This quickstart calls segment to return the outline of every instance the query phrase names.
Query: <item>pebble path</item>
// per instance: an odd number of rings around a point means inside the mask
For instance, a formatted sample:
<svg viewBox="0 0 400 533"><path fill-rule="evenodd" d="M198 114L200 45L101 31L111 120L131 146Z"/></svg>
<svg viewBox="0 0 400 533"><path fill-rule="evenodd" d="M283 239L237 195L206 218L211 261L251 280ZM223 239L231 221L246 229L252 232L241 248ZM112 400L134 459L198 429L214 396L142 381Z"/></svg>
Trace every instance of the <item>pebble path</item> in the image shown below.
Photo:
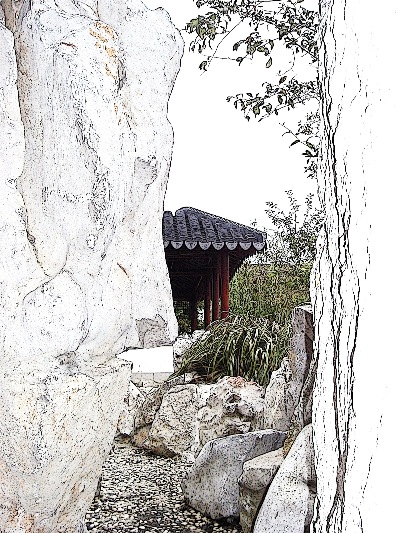
<svg viewBox="0 0 400 533"><path fill-rule="evenodd" d="M181 460L158 457L132 445L129 438L119 437L114 441L114 447L103 468L102 482L100 495L96 497L86 517L87 530L92 532L137 533L148 533L155 532L164 533L221 532L228 531L238 533L242 530L237 522L215 521L205 517L185 505L180 486L181 480L189 464Z"/></svg>

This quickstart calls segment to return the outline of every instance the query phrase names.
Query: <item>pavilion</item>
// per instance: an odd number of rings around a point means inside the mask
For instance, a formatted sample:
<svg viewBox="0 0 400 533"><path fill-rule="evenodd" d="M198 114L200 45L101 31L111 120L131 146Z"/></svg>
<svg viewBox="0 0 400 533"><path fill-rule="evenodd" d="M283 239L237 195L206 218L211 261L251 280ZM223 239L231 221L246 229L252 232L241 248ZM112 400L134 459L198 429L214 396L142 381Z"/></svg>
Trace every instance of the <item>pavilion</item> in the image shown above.
<svg viewBox="0 0 400 533"><path fill-rule="evenodd" d="M204 300L204 327L208 326L210 322L227 316L229 311L229 282L244 259L263 249L265 245L265 234L257 230L188 206L177 210L174 216L169 210L163 213L163 234L165 254L170 277L173 299L178 302L189 302L190 310L191 328L193 332L197 327L197 305L199 301Z"/></svg>

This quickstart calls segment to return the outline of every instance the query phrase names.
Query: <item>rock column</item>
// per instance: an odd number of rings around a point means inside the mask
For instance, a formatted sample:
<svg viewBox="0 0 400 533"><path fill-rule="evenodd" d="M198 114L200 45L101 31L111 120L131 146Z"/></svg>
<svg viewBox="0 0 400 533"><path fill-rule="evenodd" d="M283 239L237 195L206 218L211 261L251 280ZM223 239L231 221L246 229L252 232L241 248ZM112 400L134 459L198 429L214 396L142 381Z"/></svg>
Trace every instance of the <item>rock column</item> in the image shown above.
<svg viewBox="0 0 400 533"><path fill-rule="evenodd" d="M400 116L397 94L398 74L393 62L397 55L397 37L400 15L398 3L393 0L385 2L384 12L367 7L361 0L325 0L321 2L322 20L322 41L320 63L323 126L321 147L322 163L319 175L320 194L326 213L314 289L316 340L318 366L313 404L313 424L316 459L317 487L314 532L330 532L369 533L396 529L398 522L398 492L388 485L388 477L395 481L399 475L397 431L399 358L396 351L398 323L396 306L399 300L398 265L398 143L397 126Z"/></svg>
<svg viewBox="0 0 400 533"><path fill-rule="evenodd" d="M163 10L150 11L140 2L79 2L40 0L25 2L2 0L0 12L0 191L3 204L0 215L0 411L2 422L0 433L0 531L50 533L84 531L83 519L93 497L103 461L110 449L130 372L115 356L129 348L143 348L172 343L177 331L161 236L162 207L172 149L172 130L167 118L167 103L178 70L182 49L181 37Z"/></svg>

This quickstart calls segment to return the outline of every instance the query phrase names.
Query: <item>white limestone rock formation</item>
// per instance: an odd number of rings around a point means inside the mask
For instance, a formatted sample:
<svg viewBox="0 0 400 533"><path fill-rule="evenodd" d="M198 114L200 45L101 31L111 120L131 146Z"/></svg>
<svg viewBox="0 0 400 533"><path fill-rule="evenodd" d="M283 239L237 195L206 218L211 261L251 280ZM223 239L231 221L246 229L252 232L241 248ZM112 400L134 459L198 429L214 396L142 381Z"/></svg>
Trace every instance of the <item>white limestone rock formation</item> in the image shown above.
<svg viewBox="0 0 400 533"><path fill-rule="evenodd" d="M243 472L243 463L257 456L277 449L281 447L285 438L286 434L275 430L264 430L251 432L243 435L238 434L216 439L207 443L203 448L191 468L187 473L182 483L183 493L186 503L203 514L215 519L224 517L239 516L239 490L238 479Z"/></svg>
<svg viewBox="0 0 400 533"><path fill-rule="evenodd" d="M266 493L273 479L280 467L284 459L283 447L273 451L256 457L244 463L243 468L243 472L238 480L239 486L239 495L240 524L244 533L252 533L254 524L258 511Z"/></svg>
<svg viewBox="0 0 400 533"><path fill-rule="evenodd" d="M202 384L188 384L171 387L162 398L162 402L155 416L146 438L143 443L143 429L135 442L143 444L146 448L159 455L170 456L178 455L192 461L207 442L220 437L263 429L265 410L262 388L253 382L248 382L242 378L228 377L223 377L215 384L210 385ZM146 416L145 408L149 402L145 402L140 408ZM152 411L147 406L147 413Z"/></svg>
<svg viewBox="0 0 400 533"><path fill-rule="evenodd" d="M299 306L294 309L292 317L293 336L288 357L284 358L279 369L273 372L265 393L266 414L264 427L268 427L286 431L291 427L293 417L300 401L311 411L310 400L314 374L310 379L308 375L313 353L313 342L314 336L312 311L310 306ZM308 393L307 397L303 398L304 383L311 380L311 388L307 388ZM297 418L302 419L302 414L298 413Z"/></svg>
<svg viewBox="0 0 400 533"><path fill-rule="evenodd" d="M398 270L399 182L396 178L399 160L397 125L400 121L400 101L393 97L398 87L398 71L392 67L398 54L396 40L400 19L399 3L394 0L385 1L385 10L364 9L366 3L359 0L325 0L321 5L321 45L320 49L321 113L323 124L321 131L321 170L318 177L321 198L325 205L326 216L321 241L322 249L316 267L314 295L316 322L316 345L319 355L313 410L314 439L318 485L313 530L317 533L395 531L399 526L398 481L400 474L397 431L400 364L397 350L399 323L397 307L400 299L400 286L397 280Z"/></svg>
<svg viewBox="0 0 400 533"><path fill-rule="evenodd" d="M0 531L7 533L19 532L50 533L59 531L72 532L84 531L84 517L93 499L103 463L112 445L121 401L121 393L127 386L127 370L120 361L115 359L105 364L91 367L79 365L72 360L50 370L45 365L40 369L26 365L3 372L0 378L0 400L2 416L2 427L0 435L1 468L0 475Z"/></svg>
<svg viewBox="0 0 400 533"><path fill-rule="evenodd" d="M26 2L2 0L4 26L0 21L0 189L3 205L0 215L0 334L0 407L2 422L0 437L0 531L51 533L83 531L81 522L94 494L103 461L112 443L122 400L128 387L129 367L112 356L130 347L148 347L172 342L177 332L161 237L162 205L172 148L172 132L166 116L168 98L177 72L182 49L182 39L163 10L150 11L139 1L118 2L33 0Z"/></svg>
<svg viewBox="0 0 400 533"><path fill-rule="evenodd" d="M240 377L223 377L214 385L210 389L205 406L199 411L199 444L201 448L209 441L217 438L235 434L239 434L257 430L264 429L265 406L264 401L264 389L253 382L247 381Z"/></svg>
<svg viewBox="0 0 400 533"><path fill-rule="evenodd" d="M309 424L298 435L289 453L283 462L278 472L271 483L256 519L254 527L254 533L304 533L305 528L309 526L313 515L313 509L316 490L316 478L314 462L314 452L312 438L312 428Z"/></svg>
<svg viewBox="0 0 400 533"><path fill-rule="evenodd" d="M125 435L133 435L135 428L135 419L137 414L145 400L145 396L142 391L137 388L132 382L129 382L128 391L123 401L122 410L119 416L117 427L118 432Z"/></svg>
<svg viewBox="0 0 400 533"><path fill-rule="evenodd" d="M165 381L159 385L154 387L143 387L140 389L144 392L145 396L144 402L135 414L135 418L134 423L136 428L139 428L147 426L151 426L162 403L164 395L172 388L176 386L185 384L186 376L178 376L169 380Z"/></svg>
<svg viewBox="0 0 400 533"><path fill-rule="evenodd" d="M155 417L154 421L149 431L147 439L144 443L145 448L150 450L155 454L167 457L171 457L178 455L188 460L193 460L196 452L198 451L198 411L205 403L207 391L202 387L192 384L173 387L164 395L161 406Z"/></svg>

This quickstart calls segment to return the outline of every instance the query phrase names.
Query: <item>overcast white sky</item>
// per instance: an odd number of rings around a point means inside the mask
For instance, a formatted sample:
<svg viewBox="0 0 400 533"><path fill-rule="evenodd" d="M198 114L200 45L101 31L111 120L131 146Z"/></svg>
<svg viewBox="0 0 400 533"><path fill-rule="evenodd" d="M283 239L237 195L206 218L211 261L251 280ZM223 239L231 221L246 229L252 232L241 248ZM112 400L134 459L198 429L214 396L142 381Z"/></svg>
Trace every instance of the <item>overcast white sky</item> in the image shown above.
<svg viewBox="0 0 400 533"><path fill-rule="evenodd" d="M292 189L297 199L302 200L308 192L315 190L315 184L303 174L304 159L300 146L289 147L291 140L288 134L282 137L284 131L278 123L288 119L295 125L305 111L304 106L297 115L292 110L288 117L268 118L261 122L253 120L247 123L240 111L235 110L232 103L226 103L226 96L249 91L257 92L269 74L271 82L276 81L277 69L265 69L265 60L256 65L243 63L240 67L235 62L215 60L208 72L203 75L198 68L202 58L186 49L173 93L169 105L169 118L175 131L175 142L169 182L165 202L165 209L175 212L179 207L190 206L248 225L256 218L259 227L271 226L264 212L266 200L273 201L286 208L287 204L285 190ZM197 15L198 11L193 0L143 0L149 8L165 7L176 26L181 30L189 20ZM192 39L183 33L186 43Z"/></svg>

